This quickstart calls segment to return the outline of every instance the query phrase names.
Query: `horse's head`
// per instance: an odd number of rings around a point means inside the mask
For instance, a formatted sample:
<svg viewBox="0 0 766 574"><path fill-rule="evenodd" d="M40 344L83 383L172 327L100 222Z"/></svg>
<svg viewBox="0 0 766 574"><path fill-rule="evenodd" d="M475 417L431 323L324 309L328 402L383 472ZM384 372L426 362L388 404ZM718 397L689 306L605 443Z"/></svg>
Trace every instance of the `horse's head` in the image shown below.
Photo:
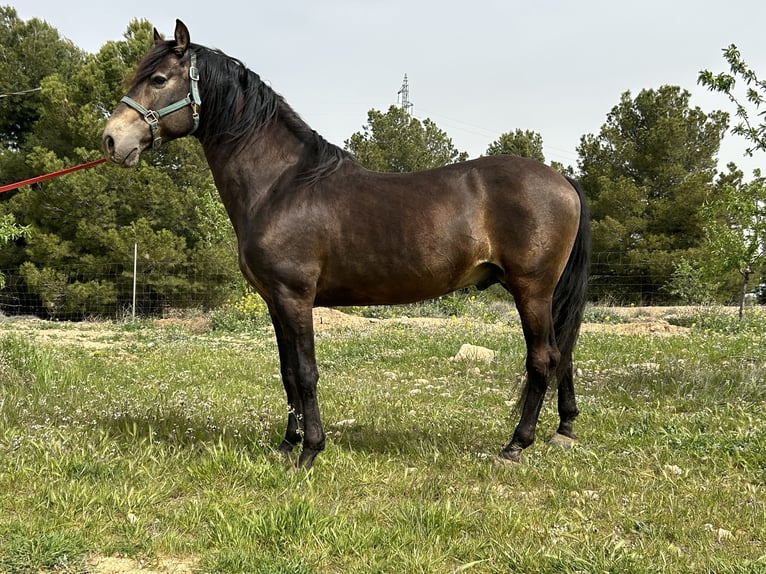
<svg viewBox="0 0 766 574"><path fill-rule="evenodd" d="M142 151L151 146L158 147L163 142L189 135L196 130L199 122L198 110L200 103L197 82L199 78L194 54L190 46L188 28L177 19L174 41L164 41L155 29L155 46L144 58L136 70L132 86L127 95L121 101L106 124L102 138L103 150L108 160L125 167L131 167L137 164Z"/></svg>

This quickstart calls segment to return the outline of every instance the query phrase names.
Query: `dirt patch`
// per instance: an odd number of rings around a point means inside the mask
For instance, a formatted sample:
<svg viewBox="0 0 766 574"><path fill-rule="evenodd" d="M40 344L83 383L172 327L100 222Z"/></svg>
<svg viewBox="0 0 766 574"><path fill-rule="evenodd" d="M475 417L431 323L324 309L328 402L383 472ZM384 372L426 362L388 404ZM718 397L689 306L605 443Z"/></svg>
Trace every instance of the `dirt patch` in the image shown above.
<svg viewBox="0 0 766 574"><path fill-rule="evenodd" d="M125 342L132 334L109 323L90 322L72 323L47 321L28 317L22 318L0 317L0 333L14 334L46 344L76 346L96 352L108 349ZM619 335L639 335L662 336L685 335L689 332L688 328L672 325L665 318L675 314L673 309L665 308L623 308L614 312L616 317L619 313L620 320L615 322L583 323L582 332L612 333ZM365 330L375 326L393 323L406 325L426 331L441 328L454 319L425 317L382 319L367 318L348 314L331 308L316 308L313 312L315 332L328 332L339 329ZM189 318L166 318L153 321L154 325L161 328L178 329L195 334L205 334L211 332L210 320L203 316ZM509 323L498 323L493 328L508 328Z"/></svg>
<svg viewBox="0 0 766 574"><path fill-rule="evenodd" d="M666 308L637 308L630 311L635 314L635 319L628 318L626 322L611 323L607 322L599 323L583 323L582 332L593 332L610 333L626 335L688 335L688 328L670 324L667 320L659 318L661 313L673 313ZM315 308L314 313L314 325L315 331L325 331L340 328L362 329L376 324L397 323L424 329L440 328L453 319L424 317L383 319L366 318L347 314L334 309L324 308Z"/></svg>
<svg viewBox="0 0 766 574"><path fill-rule="evenodd" d="M182 328L196 334L203 334L211 331L210 319L200 316L186 319L182 318L169 318L157 319L153 321L154 325L159 327Z"/></svg>
<svg viewBox="0 0 766 574"><path fill-rule="evenodd" d="M616 332L620 333L629 334L669 335L687 335L689 331L688 328L671 324L663 320L657 320L653 321L646 321L616 325Z"/></svg>
<svg viewBox="0 0 766 574"><path fill-rule="evenodd" d="M641 335L660 336L687 335L689 332L689 328L673 325L664 320L658 319L652 320L645 320L623 323L583 323L581 330L584 332L611 333L623 335Z"/></svg>
<svg viewBox="0 0 766 574"><path fill-rule="evenodd" d="M95 557L88 560L88 571L94 574L192 574L197 566L197 560L170 558L162 558L146 563L132 559L115 557Z"/></svg>
<svg viewBox="0 0 766 574"><path fill-rule="evenodd" d="M313 310L314 326L315 331L326 331L340 328L363 329L376 325L397 324L410 326L425 330L443 328L448 322L456 320L454 318L436 317L400 317L381 319L356 316L344 313L335 309L318 307ZM470 320L462 317L458 320Z"/></svg>
<svg viewBox="0 0 766 574"><path fill-rule="evenodd" d="M378 322L380 320L352 315L347 314L337 310L323 307L313 309L314 331L324 331L341 328L363 328Z"/></svg>
<svg viewBox="0 0 766 574"><path fill-rule="evenodd" d="M95 351L113 347L116 341L125 335L111 328L108 323L61 323L32 318L3 320L0 332L23 336L46 344L69 345L77 346Z"/></svg>

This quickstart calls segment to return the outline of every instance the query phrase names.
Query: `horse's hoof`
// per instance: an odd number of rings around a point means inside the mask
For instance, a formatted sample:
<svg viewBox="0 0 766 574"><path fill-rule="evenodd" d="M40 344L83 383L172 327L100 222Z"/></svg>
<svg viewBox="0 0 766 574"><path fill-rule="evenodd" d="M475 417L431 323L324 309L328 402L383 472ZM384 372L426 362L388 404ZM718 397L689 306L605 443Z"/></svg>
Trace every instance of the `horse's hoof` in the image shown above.
<svg viewBox="0 0 766 574"><path fill-rule="evenodd" d="M302 469L307 471L311 469L313 464L316 457L323 449L316 449L308 448L304 445L297 463L297 468Z"/></svg>
<svg viewBox="0 0 766 574"><path fill-rule="evenodd" d="M503 464L516 464L520 462L521 449L513 448L514 449L504 450L500 452L497 458L497 461Z"/></svg>
<svg viewBox="0 0 766 574"><path fill-rule="evenodd" d="M284 455L289 456L293 450L294 446L293 444L286 440L283 440L278 448L278 452Z"/></svg>
<svg viewBox="0 0 766 574"><path fill-rule="evenodd" d="M547 443L551 445L563 448L571 448L577 443L577 439L575 438L564 435L557 432L551 438Z"/></svg>

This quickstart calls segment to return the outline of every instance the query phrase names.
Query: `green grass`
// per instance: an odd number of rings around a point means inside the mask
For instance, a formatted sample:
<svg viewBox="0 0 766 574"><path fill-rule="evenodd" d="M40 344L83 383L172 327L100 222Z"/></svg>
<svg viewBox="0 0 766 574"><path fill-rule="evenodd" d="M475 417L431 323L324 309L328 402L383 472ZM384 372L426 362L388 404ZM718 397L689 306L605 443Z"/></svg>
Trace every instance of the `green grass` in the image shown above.
<svg viewBox="0 0 766 574"><path fill-rule="evenodd" d="M91 334L98 347L67 336L77 325L38 323L23 331L14 323L0 323L0 573L92 572L93 556L128 556L147 561L172 556L195 559L199 572L298 573L482 573L669 572L752 573L766 571L766 345L766 334L756 327L734 329L707 319L679 337L585 331L577 351L580 444L566 451L544 443L556 426L555 400L545 402L537 440L518 465L499 465L494 456L509 439L515 421L511 414L523 363L523 341L518 324L486 324L475 318L446 321L440 328L388 322L361 329L319 333L317 341L323 420L330 439L311 472L294 472L275 451L287 416L274 344L267 329L251 329L249 334L199 334L145 324L105 326L106 335ZM491 365L449 361L463 342L491 347L498 354Z"/></svg>

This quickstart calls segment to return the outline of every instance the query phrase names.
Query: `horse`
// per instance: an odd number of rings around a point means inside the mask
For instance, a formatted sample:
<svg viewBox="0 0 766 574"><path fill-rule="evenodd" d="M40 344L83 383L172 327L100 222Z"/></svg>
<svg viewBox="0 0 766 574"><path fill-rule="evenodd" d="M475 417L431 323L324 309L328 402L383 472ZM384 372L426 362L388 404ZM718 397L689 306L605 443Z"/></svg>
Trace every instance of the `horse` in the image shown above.
<svg viewBox="0 0 766 574"><path fill-rule="evenodd" d="M513 156L492 156L409 174L378 173L365 168L348 152L330 143L308 126L277 92L240 61L217 50L191 43L188 27L177 19L173 39L166 40L154 29L154 44L136 68L129 90L109 116L101 143L107 160L122 167L136 166L143 150L191 134L198 139L237 237L239 266L247 281L265 301L273 324L288 409L286 431L278 450L288 456L297 445L301 447L295 466L309 469L326 444L317 395L318 377L312 315L314 306L395 305L430 299L473 286L481 290L498 283L513 296L526 344L526 375L518 407L519 421L508 444L500 451L500 461L519 462L522 450L532 444L541 407L550 383L557 384L559 425L554 438L576 441L573 424L578 412L574 390L572 357L585 307L590 248L590 219L584 195L576 181L537 161Z"/></svg>

